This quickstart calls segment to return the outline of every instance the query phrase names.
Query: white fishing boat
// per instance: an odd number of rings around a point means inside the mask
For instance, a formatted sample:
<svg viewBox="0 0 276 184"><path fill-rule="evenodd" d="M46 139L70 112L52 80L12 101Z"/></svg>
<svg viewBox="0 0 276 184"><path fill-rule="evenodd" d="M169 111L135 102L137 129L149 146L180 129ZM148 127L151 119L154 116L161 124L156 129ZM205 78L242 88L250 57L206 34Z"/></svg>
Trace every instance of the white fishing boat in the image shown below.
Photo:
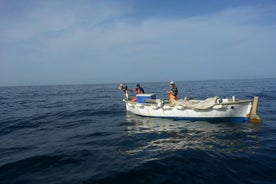
<svg viewBox="0 0 276 184"><path fill-rule="evenodd" d="M249 121L254 122L261 122L261 118L257 114L258 98L256 95L253 100L240 100L235 97L227 98L212 97L204 100L188 99L182 99L170 101L167 100L157 99L155 93L145 94L136 94L136 101L129 99L128 94L127 86L124 84L120 84L119 89L123 91L125 96L124 101L126 106L126 110L134 114L142 116L151 117L168 118L189 120L194 121L202 120L207 121L222 121L241 122L245 122Z"/></svg>

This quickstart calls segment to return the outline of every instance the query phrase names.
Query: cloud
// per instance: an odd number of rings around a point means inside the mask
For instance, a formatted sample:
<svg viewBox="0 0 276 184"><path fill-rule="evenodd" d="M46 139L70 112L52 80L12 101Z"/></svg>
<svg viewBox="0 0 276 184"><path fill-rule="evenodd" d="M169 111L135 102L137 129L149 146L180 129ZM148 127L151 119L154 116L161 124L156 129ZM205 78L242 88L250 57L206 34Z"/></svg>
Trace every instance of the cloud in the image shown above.
<svg viewBox="0 0 276 184"><path fill-rule="evenodd" d="M9 42L16 41L22 41L26 40L31 39L37 35L47 33L53 33L70 29L72 29L76 26L81 26L85 25L90 26L95 26L100 23L107 20L112 17L116 17L120 13L115 6L110 6L109 4L105 4L99 1L83 1L86 3L77 3L73 1L66 1L66 3L63 1L41 1L37 2L29 1L28 5L25 4L21 7L15 6L14 10L10 10L15 12L17 11L22 13L17 13L14 15L10 15L0 16L1 23L1 41L5 41ZM9 6L4 3L2 3L2 7Z"/></svg>
<svg viewBox="0 0 276 184"><path fill-rule="evenodd" d="M206 14L198 14L188 17L144 17L138 20L130 17L133 6L127 5L105 3L101 1L84 1L87 3L66 3L43 1L35 4L32 8L22 10L20 17L13 17L8 19L4 16L0 16L0 20L6 24L0 24L0 52L6 63L5 72L2 66L2 75L7 78L15 73L25 75L21 68L9 70L8 65L17 65L6 62L25 62L27 70L32 70L31 75L25 80L30 80L42 70L40 66L51 72L52 80L56 79L61 81L70 78L70 80L88 81L90 77L92 83L95 78L101 78L100 82L122 80L127 75L128 80L135 81L139 76L135 75L133 69L143 69L143 78L138 81L148 80L157 81L177 78L194 79L216 78L218 77L231 78L233 71L241 78L245 77L244 70L254 63L258 63L251 66L249 74L253 77L259 68L263 67L267 72L263 71L261 76L272 75L272 67L260 66L260 61L265 62L270 65L274 62L276 57L274 51L276 47L275 30L275 6L255 6L237 7ZM48 79L47 72L42 72L44 79ZM14 52L18 56L12 56Z"/></svg>

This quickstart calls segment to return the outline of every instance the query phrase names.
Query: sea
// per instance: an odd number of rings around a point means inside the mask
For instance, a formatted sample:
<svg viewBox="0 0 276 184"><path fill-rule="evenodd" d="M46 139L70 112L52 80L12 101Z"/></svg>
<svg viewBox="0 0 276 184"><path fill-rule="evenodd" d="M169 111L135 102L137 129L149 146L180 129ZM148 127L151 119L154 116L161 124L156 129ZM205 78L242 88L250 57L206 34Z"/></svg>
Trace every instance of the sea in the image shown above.
<svg viewBox="0 0 276 184"><path fill-rule="evenodd" d="M259 96L258 114L263 119L262 123L250 123L191 121L143 117L127 113L123 100L123 93L118 89L119 83L109 84L29 86L9 87L0 87L0 184L73 184L154 183L158 184L183 183L225 183L276 184L276 79L247 79L243 80L176 81L180 98L187 97L197 99L203 99L214 96L241 99L251 99L255 96ZM169 89L169 82L140 82L146 93L155 93L158 99L167 99L165 91ZM137 83L125 83L129 89L134 89Z"/></svg>

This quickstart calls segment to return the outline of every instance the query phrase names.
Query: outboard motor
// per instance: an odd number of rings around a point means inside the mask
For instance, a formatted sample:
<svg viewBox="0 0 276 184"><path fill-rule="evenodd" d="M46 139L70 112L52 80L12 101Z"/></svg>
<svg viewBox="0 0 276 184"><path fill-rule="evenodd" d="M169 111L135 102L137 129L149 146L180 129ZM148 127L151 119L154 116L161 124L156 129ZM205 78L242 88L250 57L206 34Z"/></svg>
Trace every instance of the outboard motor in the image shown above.
<svg viewBox="0 0 276 184"><path fill-rule="evenodd" d="M127 91L128 88L126 84L120 84L119 86L119 90L123 91Z"/></svg>
<svg viewBox="0 0 276 184"><path fill-rule="evenodd" d="M127 90L128 92L128 86L125 84L120 84L118 88L119 88L119 90L123 91L124 95L125 95L126 99L128 99L128 95Z"/></svg>

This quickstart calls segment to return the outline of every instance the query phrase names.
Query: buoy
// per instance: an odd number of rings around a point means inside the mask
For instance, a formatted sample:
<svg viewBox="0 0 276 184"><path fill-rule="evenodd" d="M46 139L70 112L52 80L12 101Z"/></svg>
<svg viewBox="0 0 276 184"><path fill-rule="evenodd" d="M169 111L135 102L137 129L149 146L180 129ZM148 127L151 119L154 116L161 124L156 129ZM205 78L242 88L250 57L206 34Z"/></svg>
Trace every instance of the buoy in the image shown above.
<svg viewBox="0 0 276 184"><path fill-rule="evenodd" d="M258 96L254 96L254 98L251 112L250 117L250 122L255 123L261 123L262 121L262 120L258 114L257 115L257 110L259 98Z"/></svg>

